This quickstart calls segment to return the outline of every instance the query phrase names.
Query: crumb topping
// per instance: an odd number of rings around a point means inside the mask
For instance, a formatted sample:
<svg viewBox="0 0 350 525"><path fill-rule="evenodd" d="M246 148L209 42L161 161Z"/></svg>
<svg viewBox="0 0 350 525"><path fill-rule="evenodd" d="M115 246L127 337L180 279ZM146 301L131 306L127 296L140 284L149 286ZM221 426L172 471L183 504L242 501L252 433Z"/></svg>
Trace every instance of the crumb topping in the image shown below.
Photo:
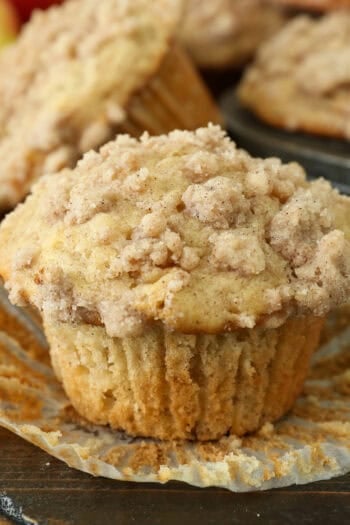
<svg viewBox="0 0 350 525"><path fill-rule="evenodd" d="M295 270L296 275L299 281L296 288L296 299L302 308L307 311L311 304L314 309L316 315L322 315L324 311L324 304L330 301L338 302L342 302L343 292L341 288L344 282L349 275L350 248L349 243L345 239L344 233L338 230L334 230L323 236L318 242L314 253L306 263Z"/></svg>
<svg viewBox="0 0 350 525"><path fill-rule="evenodd" d="M41 310L46 318L103 325L111 337L122 337L139 333L146 322L161 321L169 328L185 333L218 333L257 325L278 326L290 315L301 314L323 315L330 309L348 299L350 290L349 213L350 199L340 195L324 179L308 183L301 167L294 163L284 165L277 159L257 159L238 149L217 125L191 132L175 131L165 136L149 137L146 133L139 141L123 135L96 152L87 153L75 169L42 178L35 186L32 195L3 221L0 230L0 271L15 303L29 302Z"/></svg>
<svg viewBox="0 0 350 525"><path fill-rule="evenodd" d="M338 11L317 19L307 15L301 15L291 20L277 35L264 45L259 53L260 60L271 74L290 70L291 66L297 65L297 67L305 70L306 64L310 64L310 69L305 72L310 73L315 72L313 67L318 61L323 59L327 61L333 52L335 57L340 50L339 60L338 64L346 56L341 54L345 49L348 43L349 37L348 31L349 23L349 14L345 11ZM279 45L277 54L275 45ZM290 45L293 40L294 46ZM272 59L272 63L268 61Z"/></svg>
<svg viewBox="0 0 350 525"><path fill-rule="evenodd" d="M314 183L309 189L298 190L289 200L286 204L275 216L272 220L270 230L270 241L273 248L289 261L293 268L300 266L310 259L315 251L318 241L332 229L333 224L331 212L332 208L333 191L328 183L322 179Z"/></svg>
<svg viewBox="0 0 350 525"><path fill-rule="evenodd" d="M25 26L17 41L2 52L0 58L0 162L2 166L0 180L0 207L16 204L27 193L32 182L42 174L54 172L64 167L73 166L83 153L104 143L114 136L117 128L126 118L125 108L132 94L138 90L156 69L169 48L169 43L175 32L181 9L181 0L162 0L155 2L144 0L125 1L106 0L99 2L92 0L67 0L64 4L42 11L36 11L30 22Z"/></svg>

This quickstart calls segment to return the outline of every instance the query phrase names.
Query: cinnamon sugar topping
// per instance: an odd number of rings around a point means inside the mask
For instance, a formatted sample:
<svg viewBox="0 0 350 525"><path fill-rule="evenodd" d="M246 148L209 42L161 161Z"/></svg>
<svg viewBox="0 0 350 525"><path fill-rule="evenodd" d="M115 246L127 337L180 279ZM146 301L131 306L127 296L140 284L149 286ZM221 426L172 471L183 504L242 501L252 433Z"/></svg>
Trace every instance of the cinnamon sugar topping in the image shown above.
<svg viewBox="0 0 350 525"><path fill-rule="evenodd" d="M41 179L26 203L6 218L0 229L0 269L14 302L29 301L51 318L75 322L92 322L105 325L109 335L120 336L138 331L143 323L156 320L177 331L215 333L258 324L277 327L290 315L298 313L320 315L348 299L350 289L349 242L346 238L349 199L340 195L325 181L307 182L301 167L294 163L284 165L277 159L255 159L236 147L219 127L211 126L192 132L178 131L159 137L143 136L139 141L123 135L103 147L100 153L88 153L74 170ZM59 187L56 205L44 206L53 201Z"/></svg>

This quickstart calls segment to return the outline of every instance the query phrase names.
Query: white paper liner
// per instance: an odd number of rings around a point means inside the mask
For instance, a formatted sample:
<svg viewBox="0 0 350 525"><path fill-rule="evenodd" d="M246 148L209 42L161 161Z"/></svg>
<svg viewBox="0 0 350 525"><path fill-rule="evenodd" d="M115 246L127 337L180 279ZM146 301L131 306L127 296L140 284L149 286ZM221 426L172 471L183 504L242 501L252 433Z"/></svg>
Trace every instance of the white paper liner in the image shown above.
<svg viewBox="0 0 350 525"><path fill-rule="evenodd" d="M0 306L9 319L1 328L5 331L14 315L28 332L28 336L37 340L38 352L29 352L4 331L0 333L0 424L73 467L93 475L120 480L164 483L170 480L179 480L199 487L216 486L239 492L266 489L311 482L344 474L350 470L350 327L346 328L347 320L333 319L333 324L339 324L338 330L329 327L328 332L333 334L314 357L311 371L302 396L298 400L292 413L277 425L266 424L259 433L244 438L226 437L217 442L204 443L176 442L162 442L150 439L134 439L105 427L90 425L74 411L48 365L44 361L45 341L38 325L29 317L8 304L4 291L0 289Z"/></svg>

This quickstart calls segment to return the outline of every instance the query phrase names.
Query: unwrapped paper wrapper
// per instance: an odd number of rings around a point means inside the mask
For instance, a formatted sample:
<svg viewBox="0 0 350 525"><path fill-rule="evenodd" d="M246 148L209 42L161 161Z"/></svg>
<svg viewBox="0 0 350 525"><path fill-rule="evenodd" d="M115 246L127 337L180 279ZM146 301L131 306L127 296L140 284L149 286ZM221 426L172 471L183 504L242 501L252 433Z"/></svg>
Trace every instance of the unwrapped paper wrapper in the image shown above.
<svg viewBox="0 0 350 525"><path fill-rule="evenodd" d="M327 479L350 472L350 309L341 310L329 320L320 350L315 354L307 383L292 412L276 425L266 424L258 433L242 438L230 436L215 442L204 443L179 441L163 442L152 439L133 438L105 427L91 425L76 413L55 377L50 366L47 344L35 315L15 308L8 303L6 293L0 288L0 425L6 428L72 467L94 475L120 480L164 483L171 480L177 480L201 487L216 486L239 492L266 489Z"/></svg>

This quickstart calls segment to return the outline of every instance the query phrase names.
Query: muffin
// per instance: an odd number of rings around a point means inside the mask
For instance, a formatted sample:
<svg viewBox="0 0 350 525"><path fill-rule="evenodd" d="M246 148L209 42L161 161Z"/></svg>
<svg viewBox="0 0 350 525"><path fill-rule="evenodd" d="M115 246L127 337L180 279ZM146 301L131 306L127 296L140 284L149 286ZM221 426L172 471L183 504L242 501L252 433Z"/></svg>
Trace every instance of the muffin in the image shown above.
<svg viewBox="0 0 350 525"><path fill-rule="evenodd" d="M320 11L326 11L334 9L345 8L350 7L350 0L272 0L273 3L276 4L309 10Z"/></svg>
<svg viewBox="0 0 350 525"><path fill-rule="evenodd" d="M236 147L218 126L210 126L193 132L177 131L156 138L145 135L139 140L122 135L96 152L88 152L74 169L44 177L33 187L33 194L4 220L0 228L0 272L10 293L10 300L17 305L31 304L42 313L54 368L76 410L92 422L123 430L132 436L147 436L164 439L214 440L228 433L241 435L258 429L264 422L276 420L288 411L300 392L307 373L310 357L316 348L325 313L348 299L350 288L350 246L342 230L342 219L349 211L349 199L341 196L324 180L307 183L303 169L295 163L283 165L278 159L256 159Z"/></svg>
<svg viewBox="0 0 350 525"><path fill-rule="evenodd" d="M177 43L175 36L182 9L181 0L160 0L152 3L147 0L104 1L82 0L69 0L62 5L35 14L15 44L0 55L0 209L11 208L27 194L34 180L46 173L55 172L62 168L74 166L83 153L107 142L122 130L136 136L147 130L153 134L160 134L176 128L193 129L201 125L220 120L218 110L188 58Z"/></svg>
<svg viewBox="0 0 350 525"><path fill-rule="evenodd" d="M260 118L270 124L290 130L299 130L314 134L350 139L350 125L349 112L350 90L349 86L350 74L350 11L338 11L317 19L302 15L294 19L279 33L261 47L255 61L248 69L239 87L238 92L241 103L252 111Z"/></svg>
<svg viewBox="0 0 350 525"><path fill-rule="evenodd" d="M262 41L273 34L281 27L285 20L281 10L263 0L187 0L183 23L180 27L180 37L194 60L200 67L208 69L221 69L234 66L239 67L251 58Z"/></svg>

